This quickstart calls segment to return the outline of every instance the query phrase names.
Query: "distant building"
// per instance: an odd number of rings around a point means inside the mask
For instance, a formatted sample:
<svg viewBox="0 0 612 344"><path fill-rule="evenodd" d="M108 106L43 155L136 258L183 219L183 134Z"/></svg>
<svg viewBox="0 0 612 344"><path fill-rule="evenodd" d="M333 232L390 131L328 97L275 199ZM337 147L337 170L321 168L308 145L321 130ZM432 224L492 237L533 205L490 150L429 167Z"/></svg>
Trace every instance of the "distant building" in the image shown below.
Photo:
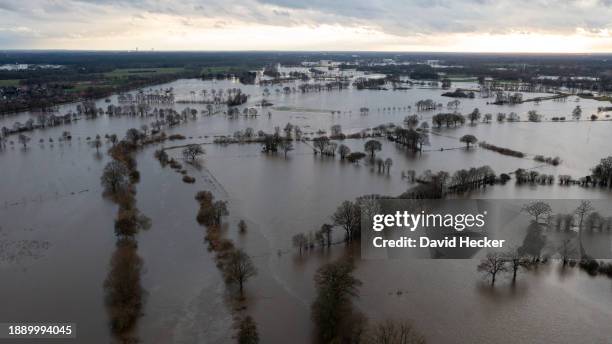
<svg viewBox="0 0 612 344"><path fill-rule="evenodd" d="M0 65L0 70L7 70L12 71L23 70L27 70L29 66L27 65L29 64L7 64L3 65Z"/></svg>

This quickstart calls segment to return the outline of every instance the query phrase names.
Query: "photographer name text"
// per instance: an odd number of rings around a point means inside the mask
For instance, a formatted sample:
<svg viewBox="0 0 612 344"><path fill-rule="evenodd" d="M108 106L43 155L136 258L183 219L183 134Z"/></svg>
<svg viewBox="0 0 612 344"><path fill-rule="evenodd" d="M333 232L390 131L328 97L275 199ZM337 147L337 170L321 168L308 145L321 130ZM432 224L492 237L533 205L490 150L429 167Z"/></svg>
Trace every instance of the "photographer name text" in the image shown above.
<svg viewBox="0 0 612 344"><path fill-rule="evenodd" d="M503 247L505 240L494 239L490 239L487 237L476 239L468 237L444 237L444 239L431 239L427 237L421 237L418 239L406 237L401 237L397 239L385 239L381 237L375 237L373 240L373 246L377 248L499 248Z"/></svg>

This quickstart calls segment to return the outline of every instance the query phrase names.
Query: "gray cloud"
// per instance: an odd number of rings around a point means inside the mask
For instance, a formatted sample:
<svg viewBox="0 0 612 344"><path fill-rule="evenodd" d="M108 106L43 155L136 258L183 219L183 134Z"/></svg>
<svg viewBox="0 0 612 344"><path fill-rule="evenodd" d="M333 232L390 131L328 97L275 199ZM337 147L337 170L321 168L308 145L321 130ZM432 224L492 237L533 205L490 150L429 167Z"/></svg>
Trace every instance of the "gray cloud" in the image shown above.
<svg viewBox="0 0 612 344"><path fill-rule="evenodd" d="M294 0L257 0L262 4L271 5L294 10L307 10L320 13L335 15L337 24L347 19L357 19L379 27L384 31L400 35L408 35L415 32L422 33L493 32L501 32L530 30L570 32L579 27L602 29L610 28L612 21L612 10L608 8L612 0L603 0L599 2L576 0L413 0L406 1L390 0L370 1L366 0L338 1L312 0L308 1Z"/></svg>
<svg viewBox="0 0 612 344"><path fill-rule="evenodd" d="M482 33L501 34L511 32L535 32L565 34L572 33L581 28L594 35L600 34L606 30L612 30L612 0L351 0L341 1L319 0L184 0L180 1L160 0L28 0L0 0L0 14L6 27L29 27L34 32L43 32L45 37L68 37L77 30L80 34L103 35L120 28L104 28L117 25L122 19L135 25L146 25L149 15L160 15L173 17L187 29L201 25L201 19L212 19L211 27L224 28L236 23L257 24L288 27L300 25L314 27L327 24L358 28L367 28L408 39L430 35L457 33ZM0 43L7 42L13 44L21 39L25 42L24 33L12 33L4 30Z"/></svg>

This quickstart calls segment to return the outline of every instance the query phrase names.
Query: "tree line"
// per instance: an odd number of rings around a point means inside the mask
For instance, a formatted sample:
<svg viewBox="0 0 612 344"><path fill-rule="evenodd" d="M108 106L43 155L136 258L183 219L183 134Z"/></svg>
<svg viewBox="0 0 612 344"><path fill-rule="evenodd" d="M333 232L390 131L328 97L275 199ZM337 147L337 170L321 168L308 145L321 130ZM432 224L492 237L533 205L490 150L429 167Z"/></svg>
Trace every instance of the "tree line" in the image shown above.
<svg viewBox="0 0 612 344"><path fill-rule="evenodd" d="M104 189L104 195L119 205L115 225L115 234L117 238L116 249L112 256L110 269L104 284L106 303L109 311L111 328L115 336L122 342L131 342L136 340L131 333L142 313L145 292L141 285L141 276L143 263L137 252L138 244L135 235L141 230L149 228L150 220L140 212L136 206L135 193L135 185L138 181L140 176L134 156L139 144L139 139L135 139L132 132L128 130L124 139L113 145L109 150L109 155L113 158L104 168L101 178L101 183Z"/></svg>

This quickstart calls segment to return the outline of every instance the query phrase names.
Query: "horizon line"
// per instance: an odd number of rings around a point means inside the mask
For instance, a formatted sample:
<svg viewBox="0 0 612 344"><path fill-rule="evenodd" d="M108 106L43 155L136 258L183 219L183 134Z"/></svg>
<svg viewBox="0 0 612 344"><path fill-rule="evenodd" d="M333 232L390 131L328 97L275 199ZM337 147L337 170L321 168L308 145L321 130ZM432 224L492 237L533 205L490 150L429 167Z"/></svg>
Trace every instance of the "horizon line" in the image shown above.
<svg viewBox="0 0 612 344"><path fill-rule="evenodd" d="M110 53L114 52L135 53L326 53L345 54L349 53L374 54L465 54L482 55L486 54L495 55L510 55L512 54L521 55L612 55L612 51L608 52L549 52L543 51L539 52L521 51L422 51L418 50L414 51L397 51L375 50L286 50L276 49L236 50L193 50L189 49L183 50L133 49L55 49L33 48L10 48L6 49L0 49L1 53L10 52L97 52L102 53L106 52Z"/></svg>

